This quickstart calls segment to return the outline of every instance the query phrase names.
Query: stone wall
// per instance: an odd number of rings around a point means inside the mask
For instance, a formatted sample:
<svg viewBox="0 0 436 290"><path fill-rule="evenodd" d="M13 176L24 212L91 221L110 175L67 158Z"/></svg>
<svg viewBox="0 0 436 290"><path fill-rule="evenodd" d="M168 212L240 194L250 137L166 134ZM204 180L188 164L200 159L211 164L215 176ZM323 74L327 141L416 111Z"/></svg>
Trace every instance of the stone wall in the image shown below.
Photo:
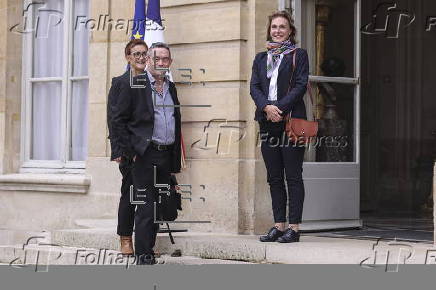
<svg viewBox="0 0 436 290"><path fill-rule="evenodd" d="M0 174L15 172L18 170L20 159L20 137L21 115L21 76L22 72L21 68L22 48L21 34L8 31L14 25L21 22L22 8L22 1L16 0L2 0L0 6L0 104Z"/></svg>
<svg viewBox="0 0 436 290"><path fill-rule="evenodd" d="M161 0L165 28L165 39L171 45L173 58L172 73L177 84L180 102L187 105L212 105L208 108L182 108L182 125L187 157L187 168L178 177L180 183L191 185L192 201L184 200L184 209L180 219L192 221L209 220L210 224L183 224L192 231L207 231L237 233L262 232L272 221L269 198L263 162L259 162L260 150L256 145L257 125L253 120L255 107L249 95L249 83L252 61L256 53L264 49L266 22L268 14L277 9L277 1L263 0ZM38 176L7 176L0 180L0 203L3 210L0 227L5 228L16 227L48 230L58 228L76 227L75 220L89 218L115 218L121 178L116 164L109 161L110 145L107 138L106 117L106 101L112 77L122 74L126 65L123 53L129 35L122 31L104 30L92 30L90 41L89 62L88 155L85 174L79 183L87 184L85 192L74 192L74 182L70 179L52 175L49 180L63 180L67 183L64 191L58 186L48 187L50 191L36 190ZM8 28L22 18L22 2L18 0L2 0L0 6L0 145L0 174L18 173L20 164L21 104L21 36L8 32ZM97 19L101 15L109 14L112 19L132 19L134 0L119 1L109 0L91 0L91 17ZM192 84L181 83L188 81L181 69L192 69ZM35 191L29 190L30 184L35 184ZM28 185L19 184L17 178ZM219 135L219 147L216 141Z"/></svg>
<svg viewBox="0 0 436 290"><path fill-rule="evenodd" d="M184 209L179 220L200 221L211 221L211 224L189 224L183 225L194 231L237 232L249 233L254 231L255 223L255 196L260 193L262 202L265 194L265 180L261 181L261 187L256 187L256 166L264 166L255 162L259 155L256 145L256 127L253 120L254 106L249 94L248 86L252 60L256 52L263 49L266 19L266 15L278 7L271 1L161 1L165 40L171 45L173 58L172 73L177 84L180 103L187 105L210 105L210 108L182 107L182 127L187 157L187 168L178 177L180 183L191 185L191 201L184 200ZM87 170L93 177L90 194L103 193L118 194L118 173L113 166L108 166L109 146L103 130L105 119L106 93L110 85L111 78L122 73L125 67L123 49L128 37L124 32L93 32L91 43L90 86L90 111L89 156ZM95 1L91 12L96 15L106 11L115 19L132 17L133 13L132 5L127 5L114 1ZM192 80L181 75L188 73L180 69L191 69ZM264 201L257 206L264 209ZM216 140L220 133L220 141L218 145ZM244 137L238 143L238 135ZM192 84L182 84L188 81Z"/></svg>

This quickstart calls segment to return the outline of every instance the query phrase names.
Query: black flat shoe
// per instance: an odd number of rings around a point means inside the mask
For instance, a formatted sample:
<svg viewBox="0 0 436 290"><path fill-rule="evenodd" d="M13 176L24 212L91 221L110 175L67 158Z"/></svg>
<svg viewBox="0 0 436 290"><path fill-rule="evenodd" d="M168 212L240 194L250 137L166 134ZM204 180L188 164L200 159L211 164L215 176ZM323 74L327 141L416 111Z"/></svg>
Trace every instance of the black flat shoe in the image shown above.
<svg viewBox="0 0 436 290"><path fill-rule="evenodd" d="M272 227L266 235L262 236L260 236L259 240L262 242L274 242L280 237L284 234L284 232L279 230L275 227Z"/></svg>
<svg viewBox="0 0 436 290"><path fill-rule="evenodd" d="M300 233L295 231L290 228L288 228L284 233L282 236L277 239L277 242L282 243L286 243L299 242L300 237Z"/></svg>

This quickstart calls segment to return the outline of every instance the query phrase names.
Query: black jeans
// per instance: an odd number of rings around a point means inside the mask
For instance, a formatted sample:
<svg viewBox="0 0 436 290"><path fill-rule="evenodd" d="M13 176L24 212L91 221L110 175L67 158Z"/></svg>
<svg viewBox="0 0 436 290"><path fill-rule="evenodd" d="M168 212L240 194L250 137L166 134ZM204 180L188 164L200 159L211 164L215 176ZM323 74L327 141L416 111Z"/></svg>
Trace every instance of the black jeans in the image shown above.
<svg viewBox="0 0 436 290"><path fill-rule="evenodd" d="M286 203L289 202L289 212L288 219L290 224L297 224L301 223L305 191L302 176L305 147L289 142L287 137L284 134L282 123L264 125L260 123L261 145L261 150L267 171L267 182L269 183L272 202L272 207L275 223L282 223L286 222ZM286 192L284 181L285 175L288 188L288 195Z"/></svg>
<svg viewBox="0 0 436 290"><path fill-rule="evenodd" d="M154 177L154 166L156 166L156 184L170 185L171 151L159 151L149 145L143 156L137 155L136 160L133 165L132 175L133 179L135 201L144 202L143 204L138 204L135 213L135 255L145 255L154 254L153 248L155 244L157 233L159 229L159 223L155 221L154 203L157 202L157 195L159 188L155 186ZM161 190L166 190L166 188L161 188Z"/></svg>
<svg viewBox="0 0 436 290"><path fill-rule="evenodd" d="M130 202L130 187L133 183L132 178L132 166L133 161L129 159L123 158L119 165L119 169L122 175L121 195L119 203L118 212L118 219L117 234L121 236L131 236L133 232L134 221L135 209L135 205Z"/></svg>

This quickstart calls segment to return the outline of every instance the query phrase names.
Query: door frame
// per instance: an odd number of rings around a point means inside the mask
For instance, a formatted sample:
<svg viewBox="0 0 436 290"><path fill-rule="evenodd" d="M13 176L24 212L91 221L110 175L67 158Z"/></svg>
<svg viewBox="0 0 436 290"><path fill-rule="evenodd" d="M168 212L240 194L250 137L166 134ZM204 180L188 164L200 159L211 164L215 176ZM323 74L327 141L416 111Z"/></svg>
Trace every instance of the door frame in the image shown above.
<svg viewBox="0 0 436 290"><path fill-rule="evenodd" d="M309 80L313 82L329 82L354 85L354 144L353 148L354 162L304 162L303 169L303 177L306 190L306 195L303 213L303 222L301 228L305 230L321 230L339 228L353 228L363 226L360 217L360 104L361 42L360 34L361 22L361 0L355 0L354 13L354 77L327 77L310 75ZM300 44L308 50L310 63L314 63L315 57L315 0L292 0L291 4L293 9L295 24L300 36ZM315 71L311 66L311 72Z"/></svg>

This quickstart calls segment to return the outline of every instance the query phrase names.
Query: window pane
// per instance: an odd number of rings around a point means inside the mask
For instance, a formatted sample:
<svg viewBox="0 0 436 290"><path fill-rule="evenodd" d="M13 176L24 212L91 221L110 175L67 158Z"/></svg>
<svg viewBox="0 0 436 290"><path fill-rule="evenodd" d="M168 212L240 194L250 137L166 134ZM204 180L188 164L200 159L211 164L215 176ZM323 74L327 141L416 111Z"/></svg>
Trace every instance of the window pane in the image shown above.
<svg viewBox="0 0 436 290"><path fill-rule="evenodd" d="M88 75L88 58L89 36L89 30L85 28L85 25L80 24L81 20L86 21L89 17L89 0L77 0L73 2L74 9L73 22L73 71L73 76L84 76Z"/></svg>
<svg viewBox="0 0 436 290"><path fill-rule="evenodd" d="M64 32L63 28L64 20L64 15L63 11L64 7L64 1L54 0L46 0L44 6L40 5L33 5L33 16L35 31L33 34L33 41L34 45L33 54L33 77L58 77L62 76L63 66L63 49L64 45L63 40Z"/></svg>
<svg viewBox="0 0 436 290"><path fill-rule="evenodd" d="M329 1L316 1L315 21L316 25L315 29L316 57L315 69L314 74L317 75L337 77L354 77L354 5L355 1L345 0L333 0Z"/></svg>
<svg viewBox="0 0 436 290"><path fill-rule="evenodd" d="M35 160L60 160L61 158L60 154L61 116L61 82L42 82L33 84L32 101L32 138L30 159Z"/></svg>
<svg viewBox="0 0 436 290"><path fill-rule="evenodd" d="M355 135L354 128L354 121L355 117L354 106L354 85L334 83L312 83L313 92L317 89L325 101L321 112L317 112L323 117L318 120L319 124L319 131L316 142L314 141L310 151L307 153L305 161L328 162L355 162L354 146ZM310 100L306 99L306 103L310 110Z"/></svg>
<svg viewBox="0 0 436 290"><path fill-rule="evenodd" d="M82 80L80 81L73 81L72 84L71 107L70 114L70 122L71 126L70 135L70 142L69 149L70 147L69 160L72 161L82 161L86 160L87 154L87 127L88 117L87 113L88 109L87 103L88 89L88 80Z"/></svg>

